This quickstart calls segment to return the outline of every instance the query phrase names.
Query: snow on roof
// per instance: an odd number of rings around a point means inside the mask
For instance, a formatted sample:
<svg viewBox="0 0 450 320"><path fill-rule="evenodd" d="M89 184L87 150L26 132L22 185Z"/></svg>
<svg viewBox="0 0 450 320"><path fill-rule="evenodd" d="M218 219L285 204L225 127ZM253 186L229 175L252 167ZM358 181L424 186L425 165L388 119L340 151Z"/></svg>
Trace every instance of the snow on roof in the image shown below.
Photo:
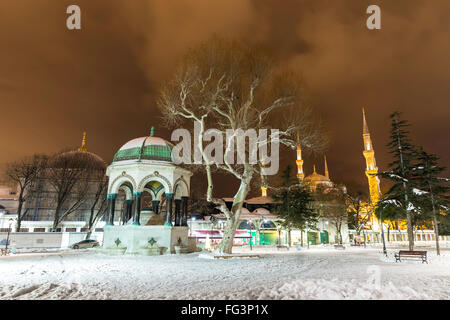
<svg viewBox="0 0 450 320"><path fill-rule="evenodd" d="M273 203L273 201L271 197L265 196L259 196L261 197L257 197L249 199L245 201L248 204L262 204Z"/></svg>
<svg viewBox="0 0 450 320"><path fill-rule="evenodd" d="M419 195L427 194L428 192L415 188L413 188L413 193Z"/></svg>
<svg viewBox="0 0 450 320"><path fill-rule="evenodd" d="M390 177L406 182L408 182L408 180L398 175L394 174L389 174Z"/></svg>
<svg viewBox="0 0 450 320"><path fill-rule="evenodd" d="M259 208L255 209L252 213L252 214L263 215L270 215L271 213L270 211L264 208Z"/></svg>

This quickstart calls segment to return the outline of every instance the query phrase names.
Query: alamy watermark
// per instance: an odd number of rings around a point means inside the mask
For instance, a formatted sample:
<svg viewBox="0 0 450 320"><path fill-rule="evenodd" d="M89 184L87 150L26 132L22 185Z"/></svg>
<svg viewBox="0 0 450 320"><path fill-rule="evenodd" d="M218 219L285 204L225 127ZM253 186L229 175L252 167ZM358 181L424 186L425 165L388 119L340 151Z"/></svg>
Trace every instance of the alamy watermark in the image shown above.
<svg viewBox="0 0 450 320"><path fill-rule="evenodd" d="M66 13L70 15L66 20L66 27L70 30L81 30L81 10L79 6L74 4L67 6ZM369 5L366 10L366 14L370 14L366 21L366 25L369 30L381 30L381 8L377 5Z"/></svg>
<svg viewBox="0 0 450 320"><path fill-rule="evenodd" d="M248 164L253 165L262 164L262 175L273 175L277 173L279 169L279 152L280 134L278 129L259 129L258 132L254 129L249 129L245 130L241 129L228 129L224 132L217 129L209 129L202 133L200 123L194 122L194 136L192 137L190 131L182 128L174 130L171 136L171 140L177 143L172 150L172 158L175 164L203 164L207 162L211 164L223 165Z"/></svg>

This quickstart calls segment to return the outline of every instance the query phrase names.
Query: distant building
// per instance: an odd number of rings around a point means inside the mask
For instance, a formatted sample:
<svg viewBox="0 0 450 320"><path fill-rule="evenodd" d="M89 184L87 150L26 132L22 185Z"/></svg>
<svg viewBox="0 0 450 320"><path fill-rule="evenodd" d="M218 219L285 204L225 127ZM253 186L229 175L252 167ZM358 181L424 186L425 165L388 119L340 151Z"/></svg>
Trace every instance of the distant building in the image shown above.
<svg viewBox="0 0 450 320"><path fill-rule="evenodd" d="M235 237L235 243L249 243L250 240L255 245L287 244L288 240L288 233L280 227L281 220L278 215L272 212L275 204L270 196L267 195L267 189L265 186L265 177L262 177L261 196L245 200L243 206L240 216L240 220ZM335 243L338 241L337 232L330 222L325 218L320 217L315 229L303 230L291 230L291 244L295 245L303 243L305 246L309 243L313 245ZM330 180L326 158L324 158L324 166L325 170L324 175L317 174L315 164L313 167L313 173L305 177L303 169L303 162L301 148L298 144L297 151L297 177L301 183L309 185L312 191L316 191L319 187L324 190L332 188L340 188L345 194L346 190L345 186L337 185ZM201 238L206 238L208 228L206 223L196 223L206 228L205 230L194 230L195 235ZM346 220L341 231L344 243L348 242L348 230ZM223 213L214 216L219 220L217 224L219 227L224 225L225 216ZM222 235L210 227L213 239L220 239ZM224 198L229 209L231 209L233 198Z"/></svg>
<svg viewBox="0 0 450 320"><path fill-rule="evenodd" d="M0 232L7 232L9 227L10 219L13 219L15 217L18 205L17 196L17 191L10 186L5 184L6 185L0 185Z"/></svg>
<svg viewBox="0 0 450 320"><path fill-rule="evenodd" d="M28 192L29 196L28 200L24 203L24 207L22 212L23 216L20 232L47 232L51 231L56 207L56 193L49 180L48 170L47 168ZM76 206L67 217L58 226L57 231L65 232L78 232L87 231L86 222L89 218L93 201L98 183L105 175L93 175L88 182L89 185L87 194L81 204ZM84 133L81 146L75 150L62 153L56 156L62 158L78 157L81 161L90 161L96 169L103 173L107 164L97 155L87 151L86 144L86 133ZM0 195L0 205L5 206L10 201L9 209L7 206L8 215L0 216L0 227L5 229L10 218L16 218L17 200L13 198L13 194L7 200ZM78 195L76 188L74 188L65 204L65 209L71 206ZM101 228L104 222L100 222L97 231L101 231Z"/></svg>

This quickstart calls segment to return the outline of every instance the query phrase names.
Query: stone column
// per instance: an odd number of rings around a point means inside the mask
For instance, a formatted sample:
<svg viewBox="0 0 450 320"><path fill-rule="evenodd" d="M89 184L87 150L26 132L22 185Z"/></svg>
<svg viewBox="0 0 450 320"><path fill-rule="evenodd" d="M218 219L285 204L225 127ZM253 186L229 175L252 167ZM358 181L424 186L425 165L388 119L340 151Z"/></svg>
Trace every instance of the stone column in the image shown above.
<svg viewBox="0 0 450 320"><path fill-rule="evenodd" d="M106 224L109 225L114 225L114 220L115 206L115 202L117 195L116 193L110 193L112 194L108 194L107 197L109 204L109 211L108 220Z"/></svg>
<svg viewBox="0 0 450 320"><path fill-rule="evenodd" d="M176 199L174 200L175 204L175 226L180 226L181 224L181 205L181 199Z"/></svg>
<svg viewBox="0 0 450 320"><path fill-rule="evenodd" d="M140 225L139 221L140 219L140 212L141 194L143 193L139 192L134 192L135 200L135 209L133 219L133 225Z"/></svg>
<svg viewBox="0 0 450 320"><path fill-rule="evenodd" d="M181 226L187 226L188 224L187 225L188 205L188 197L183 196L182 198L181 196L182 204L182 213Z"/></svg>
<svg viewBox="0 0 450 320"><path fill-rule="evenodd" d="M172 206L173 194L171 193L166 193L166 218L165 225L168 226L172 226L172 222L171 224L172 218Z"/></svg>
<svg viewBox="0 0 450 320"><path fill-rule="evenodd" d="M133 199L127 199L126 202L126 222L127 222L131 219L132 215Z"/></svg>
<svg viewBox="0 0 450 320"><path fill-rule="evenodd" d="M159 209L159 205L160 201L158 200L152 200L152 209L155 214L158 214Z"/></svg>

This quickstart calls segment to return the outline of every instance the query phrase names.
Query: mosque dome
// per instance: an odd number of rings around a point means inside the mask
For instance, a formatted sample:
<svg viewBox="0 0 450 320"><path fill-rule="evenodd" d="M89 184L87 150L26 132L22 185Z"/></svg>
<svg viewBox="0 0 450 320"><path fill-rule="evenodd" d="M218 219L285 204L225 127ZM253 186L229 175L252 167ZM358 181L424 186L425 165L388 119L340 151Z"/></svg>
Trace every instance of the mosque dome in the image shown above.
<svg viewBox="0 0 450 320"><path fill-rule="evenodd" d="M330 181L326 176L316 173L318 172L313 172L312 174L306 177L305 176L305 180L309 181L310 182L317 183L326 182L330 182Z"/></svg>
<svg viewBox="0 0 450 320"><path fill-rule="evenodd" d="M106 168L106 164L104 160L96 154L86 151L67 151L69 152L64 152L55 156L51 161L51 165L54 167L61 167L84 168L89 168L96 169L100 170Z"/></svg>
<svg viewBox="0 0 450 320"><path fill-rule="evenodd" d="M324 183L331 182L329 178L328 177L317 173L315 165L314 165L312 174L305 177L305 180L311 183L317 184L320 183ZM325 166L326 174L328 170L327 168L326 159L325 162Z"/></svg>
<svg viewBox="0 0 450 320"><path fill-rule="evenodd" d="M314 172L310 175L304 178L305 182L309 183L313 188L314 189L319 185L327 187L331 187L334 185L333 184L329 178L327 176L319 174L316 172L315 165L314 168Z"/></svg>
<svg viewBox="0 0 450 320"><path fill-rule="evenodd" d="M90 168L96 170L102 170L106 168L106 163L101 157L94 153L87 151L86 144L86 132L84 132L81 147L76 150L69 151L60 153L54 156L50 161L50 166L56 168L61 167L68 168L66 167L77 168Z"/></svg>
<svg viewBox="0 0 450 320"><path fill-rule="evenodd" d="M133 139L124 144L116 153L113 159L113 162L116 162L128 160L152 160L159 161L172 162L172 158L171 155L173 146L174 145L167 141L162 138L153 136L154 132L153 126L152 128L150 136L141 137Z"/></svg>

